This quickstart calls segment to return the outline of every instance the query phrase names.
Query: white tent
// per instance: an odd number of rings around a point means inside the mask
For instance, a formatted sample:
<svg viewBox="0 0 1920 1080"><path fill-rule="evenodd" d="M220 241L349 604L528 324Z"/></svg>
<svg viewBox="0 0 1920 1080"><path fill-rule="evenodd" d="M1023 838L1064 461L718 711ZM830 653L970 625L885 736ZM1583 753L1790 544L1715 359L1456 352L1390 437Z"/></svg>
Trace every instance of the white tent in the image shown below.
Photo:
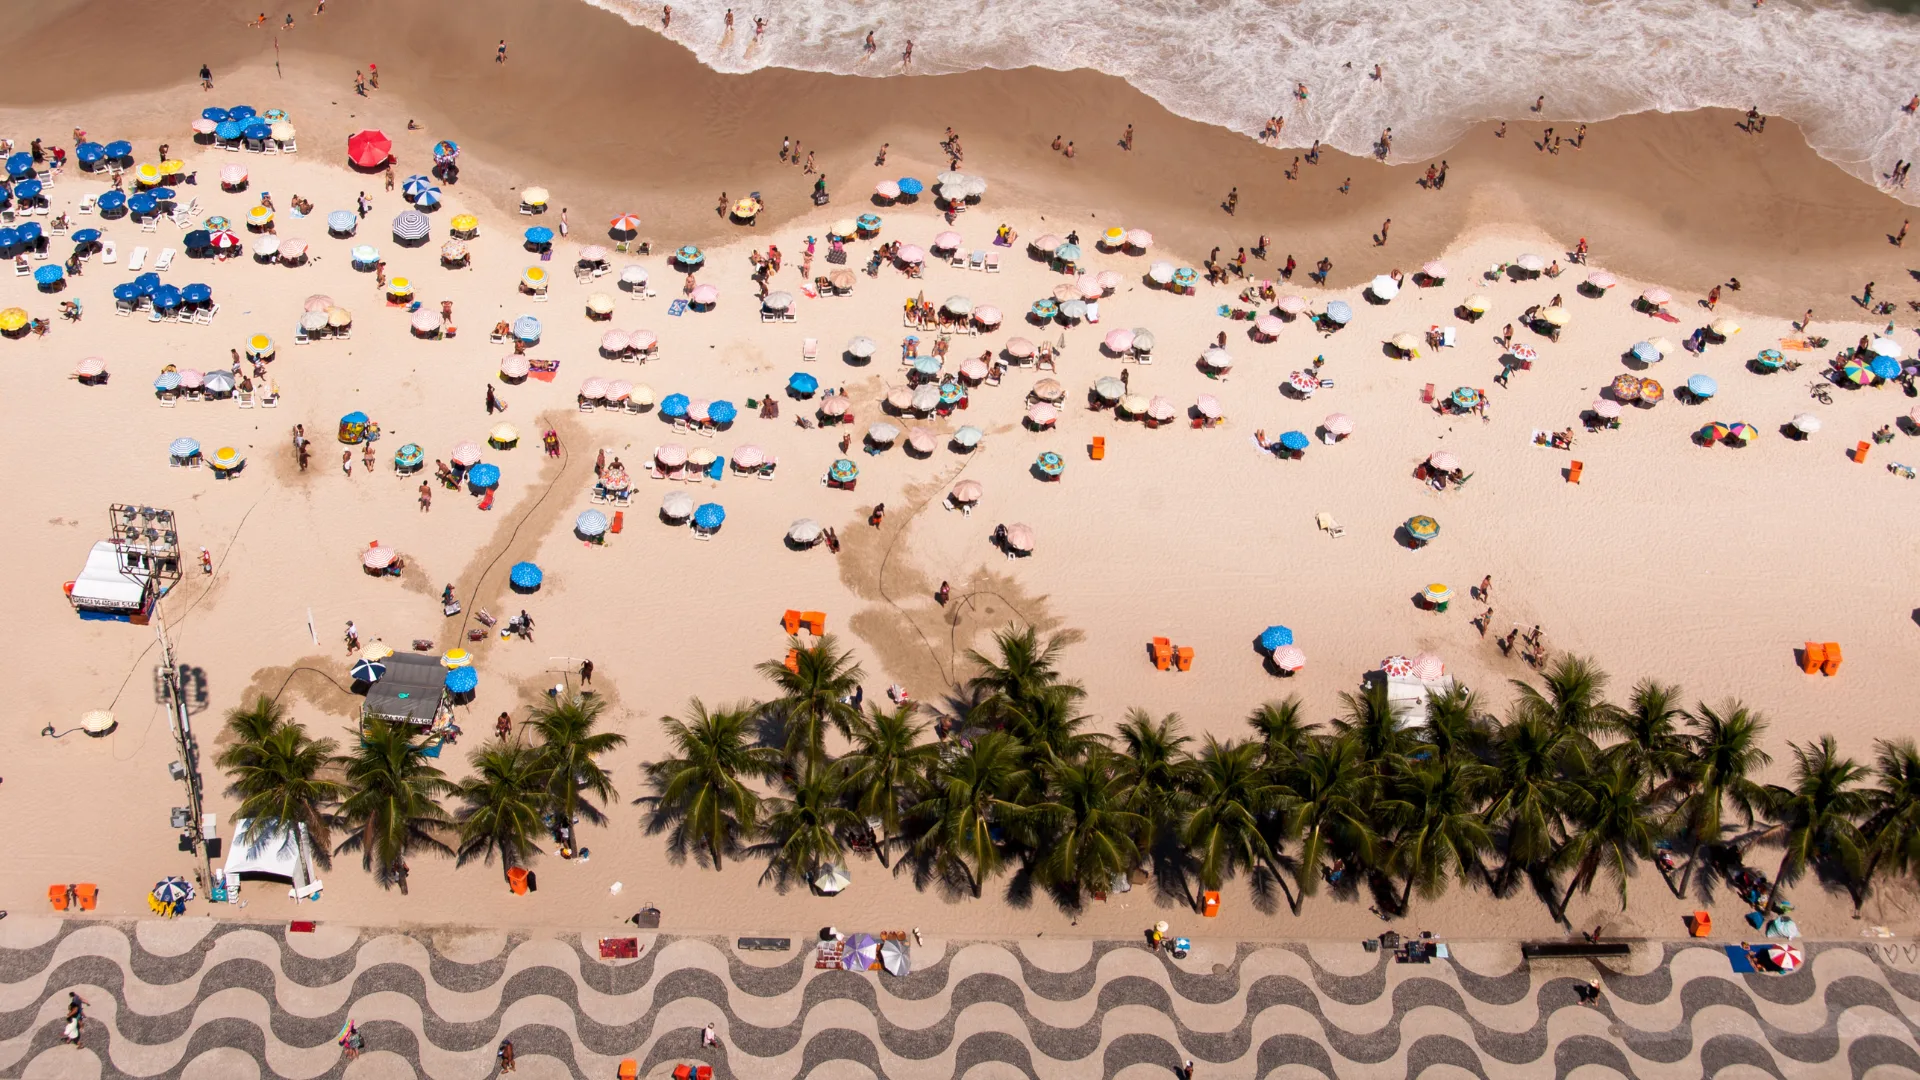
<svg viewBox="0 0 1920 1080"><path fill-rule="evenodd" d="M1425 681L1409 676L1384 676L1389 702L1393 715L1402 727L1424 727L1427 721L1427 706L1431 698L1452 689L1455 683L1452 675L1443 675L1438 680Z"/></svg>
<svg viewBox="0 0 1920 1080"><path fill-rule="evenodd" d="M252 828L253 819L235 819L234 840L224 867L224 874L235 880L239 874L255 873L285 879L293 885L289 895L296 899L312 898L319 894L322 884L316 877L309 841L304 828L299 829L297 837L284 829Z"/></svg>
<svg viewBox="0 0 1920 1080"><path fill-rule="evenodd" d="M89 553L85 566L76 579L70 595L73 604L80 608L137 612L143 609L147 584L141 579L126 573L121 569L117 546L113 541L103 540L95 543Z"/></svg>

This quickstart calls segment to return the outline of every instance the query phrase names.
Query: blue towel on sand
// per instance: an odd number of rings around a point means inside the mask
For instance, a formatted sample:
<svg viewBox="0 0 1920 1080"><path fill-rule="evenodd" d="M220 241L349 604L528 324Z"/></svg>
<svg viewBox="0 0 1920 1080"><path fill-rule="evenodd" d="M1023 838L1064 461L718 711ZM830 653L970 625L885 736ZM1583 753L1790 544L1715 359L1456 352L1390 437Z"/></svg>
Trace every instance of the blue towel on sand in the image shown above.
<svg viewBox="0 0 1920 1080"><path fill-rule="evenodd" d="M687 309L687 301L684 299L676 299L671 302L667 313L671 316L677 317L683 315Z"/></svg>
<svg viewBox="0 0 1920 1080"><path fill-rule="evenodd" d="M1747 948L1737 945L1727 945L1725 950L1734 973L1757 973Z"/></svg>

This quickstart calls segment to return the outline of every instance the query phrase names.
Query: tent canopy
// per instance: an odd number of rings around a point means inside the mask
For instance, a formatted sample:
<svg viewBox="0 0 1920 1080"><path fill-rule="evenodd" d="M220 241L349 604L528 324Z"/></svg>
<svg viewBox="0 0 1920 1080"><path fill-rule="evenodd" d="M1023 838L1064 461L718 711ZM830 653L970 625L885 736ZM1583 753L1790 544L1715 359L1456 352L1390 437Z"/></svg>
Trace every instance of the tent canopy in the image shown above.
<svg viewBox="0 0 1920 1080"><path fill-rule="evenodd" d="M386 676L369 688L364 707L364 716L425 726L433 723L443 696L445 675L437 657L398 653L386 660L388 668Z"/></svg>

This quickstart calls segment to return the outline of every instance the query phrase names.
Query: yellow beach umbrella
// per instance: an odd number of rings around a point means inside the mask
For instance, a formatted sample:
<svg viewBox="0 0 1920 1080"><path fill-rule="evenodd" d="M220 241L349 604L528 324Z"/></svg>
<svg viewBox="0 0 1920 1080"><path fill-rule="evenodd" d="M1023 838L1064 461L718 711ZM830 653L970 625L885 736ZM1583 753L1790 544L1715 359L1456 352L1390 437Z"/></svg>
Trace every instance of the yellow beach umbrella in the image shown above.
<svg viewBox="0 0 1920 1080"><path fill-rule="evenodd" d="M1741 328L1737 322L1727 318L1713 320L1708 329L1715 335L1724 338L1729 337L1740 332Z"/></svg>
<svg viewBox="0 0 1920 1080"><path fill-rule="evenodd" d="M455 231L464 232L470 232L477 229L478 222L476 216L469 213L455 215L450 222L450 228Z"/></svg>
<svg viewBox="0 0 1920 1080"><path fill-rule="evenodd" d="M248 218L250 223L258 225L267 223L272 221L274 217L274 211L270 208L263 205L256 205L248 209Z"/></svg>
<svg viewBox="0 0 1920 1080"><path fill-rule="evenodd" d="M271 357L274 353L274 343L270 336L263 334L255 334L248 341L248 351L253 355L263 358Z"/></svg>
<svg viewBox="0 0 1920 1080"><path fill-rule="evenodd" d="M360 659L375 661L394 655L393 649L376 640L371 644L363 647L359 654Z"/></svg>
<svg viewBox="0 0 1920 1080"><path fill-rule="evenodd" d="M1471 295L1464 301L1462 306L1467 310L1476 313L1485 313L1491 305L1490 299L1484 295L1475 293Z"/></svg>
<svg viewBox="0 0 1920 1080"><path fill-rule="evenodd" d="M138 166L136 172L138 183L150 186L159 184L162 173L158 165L153 163L143 163Z"/></svg>
<svg viewBox="0 0 1920 1080"><path fill-rule="evenodd" d="M1118 246L1124 242L1125 234L1125 229L1116 225L1104 231L1105 242L1111 246Z"/></svg>
<svg viewBox="0 0 1920 1080"><path fill-rule="evenodd" d="M595 293L590 295L586 302L587 309L597 314L605 314L611 312L614 306L612 298L604 293Z"/></svg>
<svg viewBox="0 0 1920 1080"><path fill-rule="evenodd" d="M652 406L655 402L655 392L648 384L641 383L634 385L628 396L628 401L638 406Z"/></svg>
<svg viewBox="0 0 1920 1080"><path fill-rule="evenodd" d="M531 206L544 206L549 202L550 196L546 188L540 187L529 187L521 192L521 199L524 204Z"/></svg>
<svg viewBox="0 0 1920 1080"><path fill-rule="evenodd" d="M388 290L389 295L404 296L411 295L413 291L410 279L403 277L395 277L389 281Z"/></svg>
<svg viewBox="0 0 1920 1080"><path fill-rule="evenodd" d="M20 308L14 307L0 311L0 331L10 332L19 330L26 326L30 320L28 313Z"/></svg>
<svg viewBox="0 0 1920 1080"><path fill-rule="evenodd" d="M449 670L472 665L471 655L462 648L454 648L444 654L441 662L443 667Z"/></svg>
<svg viewBox="0 0 1920 1080"><path fill-rule="evenodd" d="M509 444L517 442L519 438L518 430L512 424L504 422L493 427L489 434L489 441L498 444Z"/></svg>
<svg viewBox="0 0 1920 1080"><path fill-rule="evenodd" d="M223 471L234 469L243 462L234 447L221 447L208 462L214 469Z"/></svg>
<svg viewBox="0 0 1920 1080"><path fill-rule="evenodd" d="M1565 327L1570 321L1570 314L1565 308L1557 306L1551 306L1544 309L1539 315L1542 320L1555 327Z"/></svg>
<svg viewBox="0 0 1920 1080"><path fill-rule="evenodd" d="M335 306L327 311L327 317L328 325L332 327L342 327L350 325L352 321L350 310Z"/></svg>
<svg viewBox="0 0 1920 1080"><path fill-rule="evenodd" d="M185 173L185 165L183 161L178 159L169 159L159 163L159 171L164 176L175 176Z"/></svg>
<svg viewBox="0 0 1920 1080"><path fill-rule="evenodd" d="M548 275L546 270L537 266L530 266L524 271L523 280L527 285L538 288L544 286L547 282Z"/></svg>

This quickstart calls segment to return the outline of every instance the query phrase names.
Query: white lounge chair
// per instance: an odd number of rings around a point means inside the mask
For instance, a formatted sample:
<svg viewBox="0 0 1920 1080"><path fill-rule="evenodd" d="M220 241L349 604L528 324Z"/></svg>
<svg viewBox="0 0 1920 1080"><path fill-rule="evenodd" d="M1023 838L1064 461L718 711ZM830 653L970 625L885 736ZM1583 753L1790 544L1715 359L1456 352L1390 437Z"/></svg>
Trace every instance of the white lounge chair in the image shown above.
<svg viewBox="0 0 1920 1080"><path fill-rule="evenodd" d="M984 270L987 251L981 250L974 250L971 254L968 266L971 270L980 271Z"/></svg>
<svg viewBox="0 0 1920 1080"><path fill-rule="evenodd" d="M88 195L81 199L76 209L77 213L85 215L91 215L96 213L96 197L92 195Z"/></svg>
<svg viewBox="0 0 1920 1080"><path fill-rule="evenodd" d="M985 266L984 268L986 273L1000 273L999 252L988 252L985 258Z"/></svg>
<svg viewBox="0 0 1920 1080"><path fill-rule="evenodd" d="M143 269L149 249L144 246L136 246L130 253L128 267L129 271L139 271ZM113 246L111 241L106 241L107 254L103 256L103 262L112 262L111 254Z"/></svg>
<svg viewBox="0 0 1920 1080"><path fill-rule="evenodd" d="M162 249L156 260L154 270L162 272L168 270L176 254L175 249L169 247Z"/></svg>
<svg viewBox="0 0 1920 1080"><path fill-rule="evenodd" d="M802 357L804 361L815 361L818 357L818 340L810 337L803 340L803 346Z"/></svg>

